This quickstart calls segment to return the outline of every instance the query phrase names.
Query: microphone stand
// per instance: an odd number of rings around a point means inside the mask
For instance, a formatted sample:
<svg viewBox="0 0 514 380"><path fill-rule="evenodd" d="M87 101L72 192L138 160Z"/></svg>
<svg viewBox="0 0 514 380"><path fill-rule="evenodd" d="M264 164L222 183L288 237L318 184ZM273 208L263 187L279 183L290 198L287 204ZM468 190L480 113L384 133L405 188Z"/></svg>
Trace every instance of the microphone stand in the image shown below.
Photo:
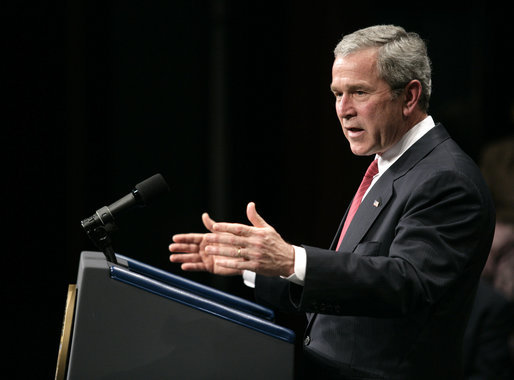
<svg viewBox="0 0 514 380"><path fill-rule="evenodd" d="M82 221L82 225L86 231L87 234L96 247L101 250L104 254L107 260L117 265L117 261L112 245L111 233L116 230L116 226L112 223L108 223L91 228L91 224L88 223L89 219L85 219L87 220Z"/></svg>

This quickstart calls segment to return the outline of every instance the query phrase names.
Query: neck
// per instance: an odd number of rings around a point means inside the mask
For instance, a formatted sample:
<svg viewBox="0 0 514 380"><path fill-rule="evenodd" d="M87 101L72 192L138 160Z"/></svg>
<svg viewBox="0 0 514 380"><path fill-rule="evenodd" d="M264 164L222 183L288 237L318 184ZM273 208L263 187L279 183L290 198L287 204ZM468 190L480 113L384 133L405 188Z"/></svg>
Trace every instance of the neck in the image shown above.
<svg viewBox="0 0 514 380"><path fill-rule="evenodd" d="M411 129L416 125L425 119L428 115L426 112L420 110L416 112L414 112L409 116L407 118L406 123L408 126L407 131Z"/></svg>

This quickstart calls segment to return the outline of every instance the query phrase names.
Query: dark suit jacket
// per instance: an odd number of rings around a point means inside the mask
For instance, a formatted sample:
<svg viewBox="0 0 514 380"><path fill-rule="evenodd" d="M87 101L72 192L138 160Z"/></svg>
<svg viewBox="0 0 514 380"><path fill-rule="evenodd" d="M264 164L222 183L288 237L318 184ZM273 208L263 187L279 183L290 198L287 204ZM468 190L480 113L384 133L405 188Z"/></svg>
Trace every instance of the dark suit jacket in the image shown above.
<svg viewBox="0 0 514 380"><path fill-rule="evenodd" d="M300 287L281 279L256 276L256 295L260 301L287 309L308 312L309 321L305 336L305 352L311 371L325 371L324 377L354 378L459 379L462 374L461 354L463 334L481 272L489 251L494 230L494 211L490 195L475 164L452 140L442 125L438 124L403 154L380 178L363 200L345 236L338 253L334 251L344 218L329 250L305 246L307 257L305 285Z"/></svg>

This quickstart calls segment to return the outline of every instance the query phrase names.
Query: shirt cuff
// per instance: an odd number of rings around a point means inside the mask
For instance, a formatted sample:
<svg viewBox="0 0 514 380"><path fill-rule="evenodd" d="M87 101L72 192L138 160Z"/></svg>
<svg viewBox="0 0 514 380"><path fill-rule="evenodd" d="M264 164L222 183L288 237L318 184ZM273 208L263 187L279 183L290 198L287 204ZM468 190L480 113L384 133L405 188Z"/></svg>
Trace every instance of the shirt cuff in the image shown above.
<svg viewBox="0 0 514 380"><path fill-rule="evenodd" d="M243 281L245 285L251 288L255 288L255 285L256 273L248 270L244 270L243 273Z"/></svg>
<svg viewBox="0 0 514 380"><path fill-rule="evenodd" d="M284 278L289 281L299 285L304 285L306 269L306 262L307 258L306 251L303 247L293 246L295 254L294 273L288 277Z"/></svg>

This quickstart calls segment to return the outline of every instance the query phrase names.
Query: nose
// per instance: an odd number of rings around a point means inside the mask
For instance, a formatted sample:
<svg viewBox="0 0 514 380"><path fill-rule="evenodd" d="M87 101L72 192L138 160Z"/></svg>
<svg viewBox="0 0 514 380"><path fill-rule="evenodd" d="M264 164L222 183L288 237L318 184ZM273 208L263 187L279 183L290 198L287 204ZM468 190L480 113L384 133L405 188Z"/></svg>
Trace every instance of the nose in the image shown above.
<svg viewBox="0 0 514 380"><path fill-rule="evenodd" d="M336 97L336 112L339 119L349 119L357 114L356 113L351 97L347 94L343 94Z"/></svg>

